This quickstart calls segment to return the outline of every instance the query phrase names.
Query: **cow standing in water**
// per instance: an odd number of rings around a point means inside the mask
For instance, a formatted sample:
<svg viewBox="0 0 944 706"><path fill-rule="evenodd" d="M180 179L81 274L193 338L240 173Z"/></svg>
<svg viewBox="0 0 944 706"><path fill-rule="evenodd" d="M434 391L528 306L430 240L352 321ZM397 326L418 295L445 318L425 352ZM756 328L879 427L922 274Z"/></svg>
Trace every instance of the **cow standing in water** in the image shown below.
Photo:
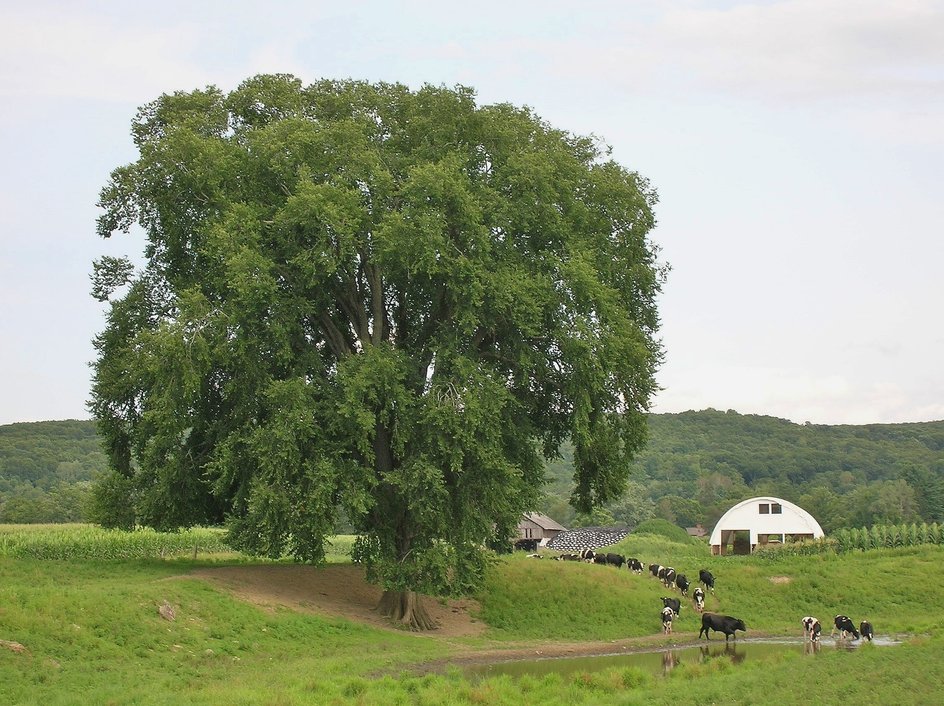
<svg viewBox="0 0 944 706"><path fill-rule="evenodd" d="M822 631L822 627L819 620L811 616L807 616L803 618L802 622L804 629L804 634L809 641L814 642L818 639Z"/></svg>
<svg viewBox="0 0 944 706"><path fill-rule="evenodd" d="M840 634L840 639L846 639L851 633L856 641L860 638L860 634L856 629L852 621L848 616L842 615L835 615L834 622L835 628L831 630L830 637L838 630Z"/></svg>
<svg viewBox="0 0 944 706"><path fill-rule="evenodd" d="M665 606L661 612L661 617L664 634L670 634L672 630L672 625L674 613L671 607Z"/></svg>
<svg viewBox="0 0 944 706"><path fill-rule="evenodd" d="M873 629L872 624L868 621L862 621L860 624L860 630L861 636L871 642L873 638Z"/></svg>

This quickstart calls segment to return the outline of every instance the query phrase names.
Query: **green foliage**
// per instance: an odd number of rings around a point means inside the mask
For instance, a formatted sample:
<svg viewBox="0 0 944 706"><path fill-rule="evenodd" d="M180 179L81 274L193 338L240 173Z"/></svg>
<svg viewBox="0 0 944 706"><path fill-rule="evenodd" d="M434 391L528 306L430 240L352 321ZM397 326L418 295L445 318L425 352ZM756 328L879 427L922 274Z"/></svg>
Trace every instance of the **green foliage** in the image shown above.
<svg viewBox="0 0 944 706"><path fill-rule="evenodd" d="M684 529L665 520L661 519L652 519L644 522L635 528L634 534L647 534L661 536L676 542L688 544L692 542L692 539Z"/></svg>
<svg viewBox="0 0 944 706"><path fill-rule="evenodd" d="M132 127L139 159L114 171L102 195L98 232L105 237L140 225L147 239L144 269L130 274L125 262L106 258L96 264L94 295L108 300L107 327L97 338L92 406L113 471L130 480L135 522L162 529L227 521L233 544L253 554L321 561L327 537L342 516L362 535L357 550L371 577L386 589L451 593L477 584L484 570L483 542L508 535L523 510L533 509L543 474L541 454L553 459L565 438L573 442L571 500L582 513L620 498L633 456L645 441L647 410L661 356L656 299L666 272L648 238L656 197L646 180L612 162L596 140L556 131L528 110L509 105L477 106L471 89L324 80L307 87L290 75L252 77L228 95L215 88L162 96L141 109Z"/></svg>
<svg viewBox="0 0 944 706"><path fill-rule="evenodd" d="M107 461L101 447L94 423L87 421L70 420L66 421L22 423L0 426L0 523L78 522L84 519L92 479L106 469Z"/></svg>
<svg viewBox="0 0 944 706"><path fill-rule="evenodd" d="M630 477L657 516L684 527L700 523L709 529L733 504L751 496L771 494L797 503L816 517L827 534L844 527L944 521L944 421L920 423L828 426L796 423L771 417L708 410L649 416L650 440L633 462ZM571 518L565 505L574 471L565 445L561 457L547 463L548 488L539 509L570 527ZM605 506L616 519L618 501Z"/></svg>

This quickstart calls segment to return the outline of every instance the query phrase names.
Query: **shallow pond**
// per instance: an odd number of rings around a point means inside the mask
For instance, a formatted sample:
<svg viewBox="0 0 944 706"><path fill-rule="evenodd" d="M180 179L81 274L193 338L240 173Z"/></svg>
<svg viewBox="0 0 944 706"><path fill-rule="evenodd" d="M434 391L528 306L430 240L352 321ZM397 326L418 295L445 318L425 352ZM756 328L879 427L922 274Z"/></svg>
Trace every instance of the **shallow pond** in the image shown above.
<svg viewBox="0 0 944 706"><path fill-rule="evenodd" d="M502 675L519 676L541 676L552 673L565 674L597 671L612 668L635 667L655 674L664 674L680 664L689 663L696 664L715 659L728 659L734 664L741 664L745 659L758 660L768 659L790 652L810 655L827 650L855 650L861 647L864 641L836 640L826 639L815 643L799 638L745 638L735 641L713 641L700 644L606 655L507 661L469 667L465 672L472 676L485 677ZM900 639L877 636L871 644L877 647L884 647L902 644Z"/></svg>

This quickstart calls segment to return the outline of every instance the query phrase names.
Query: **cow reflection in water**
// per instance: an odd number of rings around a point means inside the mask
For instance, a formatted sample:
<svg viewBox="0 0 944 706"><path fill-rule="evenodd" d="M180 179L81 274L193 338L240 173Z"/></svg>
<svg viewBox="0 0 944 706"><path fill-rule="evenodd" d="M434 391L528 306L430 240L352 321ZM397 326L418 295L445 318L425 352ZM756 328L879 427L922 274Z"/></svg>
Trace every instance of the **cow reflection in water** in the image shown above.
<svg viewBox="0 0 944 706"><path fill-rule="evenodd" d="M702 663L722 656L729 658L732 664L739 664L746 658L746 653L738 651L736 643L726 643L725 645L711 646L704 645L700 647Z"/></svg>
<svg viewBox="0 0 944 706"><path fill-rule="evenodd" d="M804 641L804 654L815 654L819 652L822 646L821 642L817 641Z"/></svg>
<svg viewBox="0 0 944 706"><path fill-rule="evenodd" d="M662 652L662 673L665 675L681 663L681 659L676 651L668 651Z"/></svg>

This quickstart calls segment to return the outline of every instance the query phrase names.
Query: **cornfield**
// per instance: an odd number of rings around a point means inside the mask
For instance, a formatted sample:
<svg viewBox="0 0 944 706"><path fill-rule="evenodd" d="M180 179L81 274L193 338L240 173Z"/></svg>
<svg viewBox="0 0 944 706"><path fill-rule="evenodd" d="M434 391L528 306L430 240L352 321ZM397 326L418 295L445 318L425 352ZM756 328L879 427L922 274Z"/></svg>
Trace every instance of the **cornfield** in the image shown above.
<svg viewBox="0 0 944 706"><path fill-rule="evenodd" d="M234 551L226 545L226 530L211 528L195 528L173 533L159 532L144 528L128 531L101 528L93 525L71 524L41 525L0 525L0 557L67 560L74 559L114 560L187 556L195 558L199 554L211 554Z"/></svg>
<svg viewBox="0 0 944 706"><path fill-rule="evenodd" d="M927 544L944 545L944 526L937 523L928 524L904 523L899 525L875 525L870 527L838 529L827 538L775 545L769 545L756 551L755 555L762 557L795 556L862 551L884 548L897 548Z"/></svg>

